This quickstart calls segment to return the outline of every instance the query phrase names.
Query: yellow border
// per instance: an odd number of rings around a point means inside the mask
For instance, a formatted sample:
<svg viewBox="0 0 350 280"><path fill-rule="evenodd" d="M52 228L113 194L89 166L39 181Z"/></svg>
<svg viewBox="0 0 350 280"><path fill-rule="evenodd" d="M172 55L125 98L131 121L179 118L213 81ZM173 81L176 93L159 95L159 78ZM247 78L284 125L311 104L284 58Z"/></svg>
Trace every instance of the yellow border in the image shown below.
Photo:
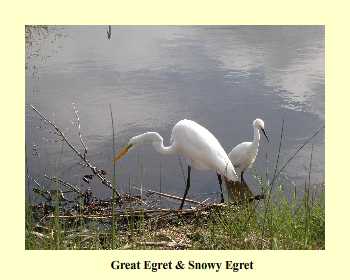
<svg viewBox="0 0 350 280"><path fill-rule="evenodd" d="M346 5L346 1L262 1L204 1L150 1L97 1L92 5L87 1L32 1L8 1L2 3L1 32L1 91L2 95L1 138L2 155L1 162L2 179L1 194L1 275L31 279L45 278L56 279L68 278L83 279L115 279L119 277L141 277L145 278L184 277L243 277L251 280L257 277L272 279L288 279L307 278L322 279L348 275L346 251L349 245L349 227L347 206L349 197L349 187L345 176L349 165L347 161L348 148L341 148L347 144L347 107L349 103L347 85L349 68L344 62L349 60L349 9ZM182 251L178 252L138 251L24 251L24 244L24 82L24 24L114 24L304 24L326 24L326 217L326 251ZM236 259L256 262L254 271L241 273L221 272L217 275L213 272L162 272L154 273L141 271L131 272L117 272L110 269L110 262L117 258L131 260L146 259L164 261L169 259L182 260L194 259L198 261ZM343 122L337 123L337 112L343 112Z"/></svg>

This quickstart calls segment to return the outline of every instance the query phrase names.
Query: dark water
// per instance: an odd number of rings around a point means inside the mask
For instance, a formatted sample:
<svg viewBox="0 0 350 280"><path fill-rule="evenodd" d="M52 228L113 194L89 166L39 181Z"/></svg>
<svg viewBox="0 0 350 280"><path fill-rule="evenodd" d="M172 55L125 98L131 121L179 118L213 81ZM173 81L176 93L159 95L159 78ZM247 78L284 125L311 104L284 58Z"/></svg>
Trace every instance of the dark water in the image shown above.
<svg viewBox="0 0 350 280"><path fill-rule="evenodd" d="M253 169L247 172L246 180L252 186L253 192L258 192L256 181L252 175L256 173L264 177L267 171L271 176L278 149L282 120L285 119L285 133L280 161L284 163L290 154L324 123L324 27L256 27L252 26L212 27L112 27L112 40L107 40L107 26L86 26L82 27L50 27L47 31L33 32L26 52L26 105L33 104L61 127L74 144L79 145L79 141L72 103L76 104L79 111L83 135L87 142L89 158L111 175L112 137L109 104L112 106L117 128L117 149L126 143L131 136L147 131L158 131L168 144L172 127L178 121L185 118L194 120L208 128L219 140L227 151L240 142L252 139L253 133L251 122L258 117L264 119L271 143L261 140L259 154ZM110 192L96 181L88 185L80 178L89 171L80 165L77 157L70 152L38 118L31 109L26 106L26 142L29 174L44 185L48 185L42 174L56 175L84 188L91 186L94 193L100 197L110 196ZM183 195L184 181L177 156L162 156L155 152L151 146L142 146L132 151L119 163L117 182L125 192L130 184L142 185L146 189L153 189ZM309 172L311 145L307 145L281 174L302 191ZM215 173L194 170L189 197L198 198L218 191ZM313 140L313 151L311 183L324 182L324 131Z"/></svg>

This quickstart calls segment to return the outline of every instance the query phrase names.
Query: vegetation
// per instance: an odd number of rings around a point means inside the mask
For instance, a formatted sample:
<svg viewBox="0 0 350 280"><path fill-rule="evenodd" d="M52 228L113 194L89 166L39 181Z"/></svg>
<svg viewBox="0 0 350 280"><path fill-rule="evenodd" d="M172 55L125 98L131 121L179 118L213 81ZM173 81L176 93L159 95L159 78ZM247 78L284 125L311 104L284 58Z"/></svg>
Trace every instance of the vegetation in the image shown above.
<svg viewBox="0 0 350 280"><path fill-rule="evenodd" d="M284 164L278 164L283 139L284 119L282 123L281 136L273 178L269 184L257 177L265 200L231 204L213 204L197 203L196 207L181 211L174 209L147 208L139 198L118 192L114 165L112 181L108 180L105 172L97 167L88 157L88 151L81 134L78 112L74 104L78 134L84 153L70 142L60 129L33 106L31 107L62 141L62 145L67 145L75 156L82 162L91 173L83 177L83 181L89 181L94 177L112 191L112 198L106 202L92 197L92 193L88 190L84 192L77 187L59 178L44 176L54 183L49 190L41 187L37 181L28 179L27 185L28 193L33 192L44 197L45 203L33 204L27 200L25 218L25 249L223 249L325 249L325 213L324 186L310 186L310 174L308 186L297 192L295 187L292 196L285 194L292 188L287 185L278 185L278 179L281 173L298 152L306 146L324 127L320 128L295 151ZM48 28L44 26L26 26L26 49L32 45L35 30L45 33ZM69 202L63 197L62 186L76 195L74 202ZM113 137L112 147L115 147L114 127L112 109L110 108ZM27 50L27 58L35 53ZM312 151L311 153L309 172L311 173ZM30 185L34 182L35 186Z"/></svg>
<svg viewBox="0 0 350 280"><path fill-rule="evenodd" d="M251 197L247 197L249 201L242 201L231 204L209 204L192 200L196 207L183 210L149 207L147 201L136 196L117 192L115 171L112 177L112 182L109 182L104 171L97 168L92 161L87 159L88 151L82 140L78 112L74 106L78 125L78 134L84 150L84 155L73 145L60 129L33 106L31 106L41 119L51 126L62 140L62 144L67 144L75 155L81 160L92 173L84 176L83 180L90 181L93 177L112 190L112 199L105 201L92 197L92 191L83 191L59 178L44 176L53 183L49 190L42 187L34 180L38 187L31 187L28 180L27 189L43 196L47 203L32 205L27 202L26 221L26 249L33 249L325 249L325 225L324 186L310 186L310 179L313 148L311 150L308 181L300 192L295 187L292 195L287 194L292 187L279 185L278 180L282 171L301 149L311 141L323 127L319 129L301 145L296 150L279 169L279 158L284 126L282 122L280 144L272 180L268 183L256 175L256 180L260 185L262 194L255 197L266 198L257 202ZM64 198L62 186L77 195L72 202ZM110 107L112 120L113 142L114 134L113 115ZM162 194L172 199L174 195ZM244 190L241 185L237 190ZM152 192L158 196L162 193Z"/></svg>
<svg viewBox="0 0 350 280"><path fill-rule="evenodd" d="M83 207L72 217L64 216L56 206L52 206L50 214L42 215L32 207L26 207L26 249L169 249L325 249L325 233L324 192L316 195L306 191L303 197L298 199L296 191L289 200L284 193L284 189L280 185L271 198L272 204L266 199L262 201L238 205L211 205L195 211L189 210L185 215L181 211L173 210L161 215L147 215L147 211L124 211L122 215L81 215L87 210ZM42 223L37 223L40 217Z"/></svg>
<svg viewBox="0 0 350 280"><path fill-rule="evenodd" d="M73 145L60 129L33 106L31 106L41 119L51 126L62 140L62 144L67 144L75 155L81 160L92 173L84 176L84 180L98 179L105 186L112 190L112 198L105 202L93 197L90 190L83 192L77 187L59 178L44 176L54 183L49 190L42 187L34 180L38 187L32 187L27 181L27 188L47 199L45 203L32 205L28 201L26 209L26 249L33 249L325 249L325 239L324 186L310 186L310 179L313 148L311 151L308 183L298 194L295 188L292 196L284 194L290 190L289 186L278 185L278 179L282 171L301 149L311 141L323 127L319 129L301 145L296 150L278 170L280 149L283 138L283 122L278 154L272 180L268 183L256 175L256 181L260 184L263 200L256 201L249 197L249 201L231 204L209 204L192 201L197 206L190 209L181 210L146 207L147 202L136 196L118 192L115 173L113 174L112 183L107 180L105 171L98 169L91 160L87 159L88 151L82 140L78 112L75 108L79 138L84 149L84 155ZM68 201L63 194L61 186L76 194L74 201ZM322 190L321 194L309 190ZM113 116L110 108L113 132Z"/></svg>

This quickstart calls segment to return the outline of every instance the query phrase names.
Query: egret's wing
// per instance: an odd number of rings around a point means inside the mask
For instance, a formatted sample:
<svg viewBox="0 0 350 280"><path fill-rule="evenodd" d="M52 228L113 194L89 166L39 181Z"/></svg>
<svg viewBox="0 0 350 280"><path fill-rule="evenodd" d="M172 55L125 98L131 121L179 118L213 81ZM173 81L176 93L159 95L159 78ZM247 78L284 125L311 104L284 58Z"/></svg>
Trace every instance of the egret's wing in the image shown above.
<svg viewBox="0 0 350 280"><path fill-rule="evenodd" d="M239 162L243 159L245 154L247 153L249 146L252 143L250 142L243 142L234 147L228 155L230 159L233 164Z"/></svg>
<svg viewBox="0 0 350 280"><path fill-rule="evenodd" d="M177 148L185 157L189 158L193 162L198 164L196 165L202 169L208 169L215 170L221 174L226 176L228 172L231 180L236 177L237 177L232 164L229 159L226 153L219 142L212 133L205 128L194 122L189 120L181 120L174 128L174 139Z"/></svg>

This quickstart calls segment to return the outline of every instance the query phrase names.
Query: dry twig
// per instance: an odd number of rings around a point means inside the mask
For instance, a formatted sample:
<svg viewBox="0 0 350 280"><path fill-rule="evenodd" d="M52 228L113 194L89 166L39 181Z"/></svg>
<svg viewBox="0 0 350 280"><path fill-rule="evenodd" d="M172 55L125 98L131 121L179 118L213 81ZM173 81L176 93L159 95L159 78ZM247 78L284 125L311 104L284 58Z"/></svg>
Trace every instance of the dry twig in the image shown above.
<svg viewBox="0 0 350 280"><path fill-rule="evenodd" d="M79 195L83 195L83 193L78 187L71 184L57 177L49 177L48 175L44 174L44 177L52 181L53 182L58 183L66 187L79 194Z"/></svg>
<svg viewBox="0 0 350 280"><path fill-rule="evenodd" d="M74 147L66 137L60 128L59 128L51 121L32 105L31 104L31 108L47 123L53 127L58 134L58 135L62 137L63 140L79 158L84 161L87 166L91 169L94 174L98 177L102 184L111 189L112 189L112 185L111 182L106 179L101 173L97 167L92 164L87 158L78 151L76 147ZM117 196L117 198L120 198L120 194L116 189L115 193Z"/></svg>
<svg viewBox="0 0 350 280"><path fill-rule="evenodd" d="M72 103L73 107L77 120L78 133L79 135L80 141L84 149L84 152L83 157L86 158L87 152L87 146L84 142L82 138L81 129L80 120L79 116L78 111L74 103Z"/></svg>
<svg viewBox="0 0 350 280"><path fill-rule="evenodd" d="M147 190L148 193L153 194L157 194L157 195L181 201L182 199L183 198L174 195L163 193L151 190ZM186 198L185 201L191 203L199 205L201 205L204 203L202 202L197 201L190 199Z"/></svg>

